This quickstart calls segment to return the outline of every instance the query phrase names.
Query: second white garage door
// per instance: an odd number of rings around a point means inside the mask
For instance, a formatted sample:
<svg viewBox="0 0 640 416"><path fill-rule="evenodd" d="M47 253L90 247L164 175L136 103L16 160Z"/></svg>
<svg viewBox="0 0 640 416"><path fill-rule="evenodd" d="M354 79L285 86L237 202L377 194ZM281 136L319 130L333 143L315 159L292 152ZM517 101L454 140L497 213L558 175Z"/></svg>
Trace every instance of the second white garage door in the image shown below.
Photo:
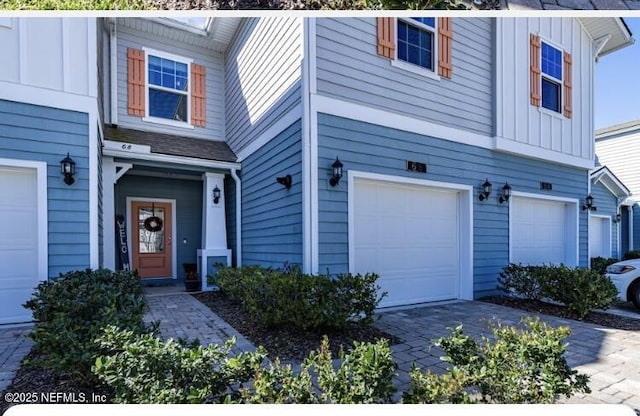
<svg viewBox="0 0 640 416"><path fill-rule="evenodd" d="M511 256L511 262L536 265L547 264L564 264L570 266L576 266L577 239L577 226L576 205L570 202L514 196L509 202L511 227L510 232Z"/></svg>
<svg viewBox="0 0 640 416"><path fill-rule="evenodd" d="M353 227L352 270L359 273L374 272L380 274L379 285L388 295L379 306L384 307L460 298L460 226L459 215L460 193L454 190L445 190L429 187L355 178L353 189Z"/></svg>

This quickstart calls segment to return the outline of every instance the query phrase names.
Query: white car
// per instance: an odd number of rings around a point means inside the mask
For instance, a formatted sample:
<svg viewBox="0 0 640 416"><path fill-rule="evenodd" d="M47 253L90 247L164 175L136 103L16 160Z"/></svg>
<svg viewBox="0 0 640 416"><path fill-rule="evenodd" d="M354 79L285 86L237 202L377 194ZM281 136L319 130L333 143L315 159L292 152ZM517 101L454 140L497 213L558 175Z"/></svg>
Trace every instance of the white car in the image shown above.
<svg viewBox="0 0 640 416"><path fill-rule="evenodd" d="M636 308L640 309L640 259L634 259L630 260L622 261L611 265L606 268L606 276L610 278L615 286L618 290L620 299L624 301L631 301Z"/></svg>

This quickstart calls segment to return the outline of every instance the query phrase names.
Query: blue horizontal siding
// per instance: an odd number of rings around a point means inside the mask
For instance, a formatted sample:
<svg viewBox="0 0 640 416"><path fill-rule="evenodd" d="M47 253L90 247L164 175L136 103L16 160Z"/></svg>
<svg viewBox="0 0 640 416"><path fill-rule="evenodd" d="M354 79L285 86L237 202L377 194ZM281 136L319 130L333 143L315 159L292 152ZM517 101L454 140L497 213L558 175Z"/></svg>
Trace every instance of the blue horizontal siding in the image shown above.
<svg viewBox="0 0 640 416"><path fill-rule="evenodd" d="M243 162L242 173L242 259L243 265L258 264L268 267L282 267L285 263L298 265L302 265L302 171L301 122L297 121L250 156ZM276 178L288 174L292 176L292 187L288 190L276 182Z"/></svg>
<svg viewBox="0 0 640 416"><path fill-rule="evenodd" d="M640 250L640 205L637 203L633 205L633 250Z"/></svg>
<svg viewBox="0 0 640 416"><path fill-rule="evenodd" d="M348 272L348 202L346 177L334 188L329 185L331 166L337 155L343 164L345 171L354 170L469 185L474 186L474 220L473 224L474 242L474 293L478 296L495 290L497 276L502 268L508 264L509 254L508 206L498 203L496 195L507 180L515 191L574 198L582 201L587 194L589 177L587 170L568 167L551 162L540 161L497 152L467 144L462 144L320 113L318 119L319 162L319 268L334 273ZM587 227L588 215L581 210L579 220L579 265L587 265L588 231ZM493 183L493 193L489 201L479 202L477 196L486 177ZM428 171L427 175L406 171L406 160L427 163ZM540 181L553 183L553 191L540 191Z"/></svg>
<svg viewBox="0 0 640 416"><path fill-rule="evenodd" d="M202 224L202 192L203 186L202 181L192 180L167 179L163 178L128 175L124 175L115 186L116 213L126 217L126 197L170 199L175 199L176 221L175 227L177 259L177 278L182 281L184 277L183 263L197 263L197 250L201 248ZM187 245L183 244L183 238L187 238ZM131 221L128 217L125 221Z"/></svg>
<svg viewBox="0 0 640 416"><path fill-rule="evenodd" d="M617 206L617 197L612 194L603 184L598 182L598 183L592 185L591 194L594 198L594 204L597 208L596 215L607 215L613 218L618 211ZM618 224L612 221L611 226L611 240L612 238L611 247L612 249L610 257L615 258L619 258L618 251Z"/></svg>
<svg viewBox="0 0 640 416"><path fill-rule="evenodd" d="M8 101L0 99L0 158L4 158L47 162L48 236L48 276L52 278L72 270L84 269L90 266L89 209L89 138L88 115L84 113ZM60 161L68 154L76 163L75 183L70 186L64 184L63 177L60 173Z"/></svg>

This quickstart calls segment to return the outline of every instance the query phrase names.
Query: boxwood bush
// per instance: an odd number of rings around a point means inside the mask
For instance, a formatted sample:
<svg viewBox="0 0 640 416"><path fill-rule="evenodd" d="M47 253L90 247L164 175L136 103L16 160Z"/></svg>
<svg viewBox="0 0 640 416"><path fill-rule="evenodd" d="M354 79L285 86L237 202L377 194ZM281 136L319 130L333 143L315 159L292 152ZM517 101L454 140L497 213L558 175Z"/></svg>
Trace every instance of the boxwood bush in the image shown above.
<svg viewBox="0 0 640 416"><path fill-rule="evenodd" d="M90 369L100 351L94 341L102 332L102 328L110 324L140 333L144 328L143 320L146 304L138 278L133 272L113 272L106 269L90 270L68 272L54 281L47 281L38 285L33 296L24 306L32 311L36 323L30 336L35 342L35 347L40 353L34 363L53 369L69 373L72 378L81 383L90 383L94 381Z"/></svg>
<svg viewBox="0 0 640 416"><path fill-rule="evenodd" d="M268 269L258 266L250 266L239 268L222 268L217 271L215 281L222 291L232 299L240 303L250 316L266 327L273 327L283 325L291 325L303 329L343 329L351 322L367 324L373 322L374 311L385 294L378 295L379 288L376 284L379 275L373 273L362 275L343 274L336 277L328 275L310 275L301 273L296 267L283 270Z"/></svg>

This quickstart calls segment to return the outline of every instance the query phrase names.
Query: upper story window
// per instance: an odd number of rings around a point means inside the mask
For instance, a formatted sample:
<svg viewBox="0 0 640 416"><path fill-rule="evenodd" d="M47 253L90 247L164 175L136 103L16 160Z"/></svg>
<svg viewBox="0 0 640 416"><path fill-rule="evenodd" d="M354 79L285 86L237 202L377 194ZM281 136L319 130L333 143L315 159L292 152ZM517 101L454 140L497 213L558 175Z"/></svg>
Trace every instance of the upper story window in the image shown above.
<svg viewBox="0 0 640 416"><path fill-rule="evenodd" d="M183 122L188 122L189 80L188 62L183 62L148 54L148 100L149 106L148 113L150 117L155 117Z"/></svg>
<svg viewBox="0 0 640 416"><path fill-rule="evenodd" d="M206 127L206 114L205 67L194 63L189 59L145 48L141 49L127 48L127 114L134 116L141 117L143 121L185 128Z"/></svg>
<svg viewBox="0 0 640 416"><path fill-rule="evenodd" d="M545 42L542 42L541 51L541 59L542 87L541 91L542 107L557 112L561 112L562 92L561 94L562 77L563 73L562 68L562 51L552 46Z"/></svg>
<svg viewBox="0 0 640 416"><path fill-rule="evenodd" d="M571 118L572 112L572 59L570 53L546 41L541 41L540 36L531 33L530 38L530 99L531 105L562 114L567 118Z"/></svg>
<svg viewBox="0 0 640 416"><path fill-rule="evenodd" d="M431 17L418 17L416 18L398 18L397 23L397 59L411 63L432 71L434 70L434 63L436 26L435 18Z"/></svg>
<svg viewBox="0 0 640 416"><path fill-rule="evenodd" d="M444 17L435 18L431 17L397 18L387 17L377 17L377 54L390 60L391 65L395 66L414 73L438 80L442 77L451 79L453 70L452 59L452 47L453 41L452 18Z"/></svg>

